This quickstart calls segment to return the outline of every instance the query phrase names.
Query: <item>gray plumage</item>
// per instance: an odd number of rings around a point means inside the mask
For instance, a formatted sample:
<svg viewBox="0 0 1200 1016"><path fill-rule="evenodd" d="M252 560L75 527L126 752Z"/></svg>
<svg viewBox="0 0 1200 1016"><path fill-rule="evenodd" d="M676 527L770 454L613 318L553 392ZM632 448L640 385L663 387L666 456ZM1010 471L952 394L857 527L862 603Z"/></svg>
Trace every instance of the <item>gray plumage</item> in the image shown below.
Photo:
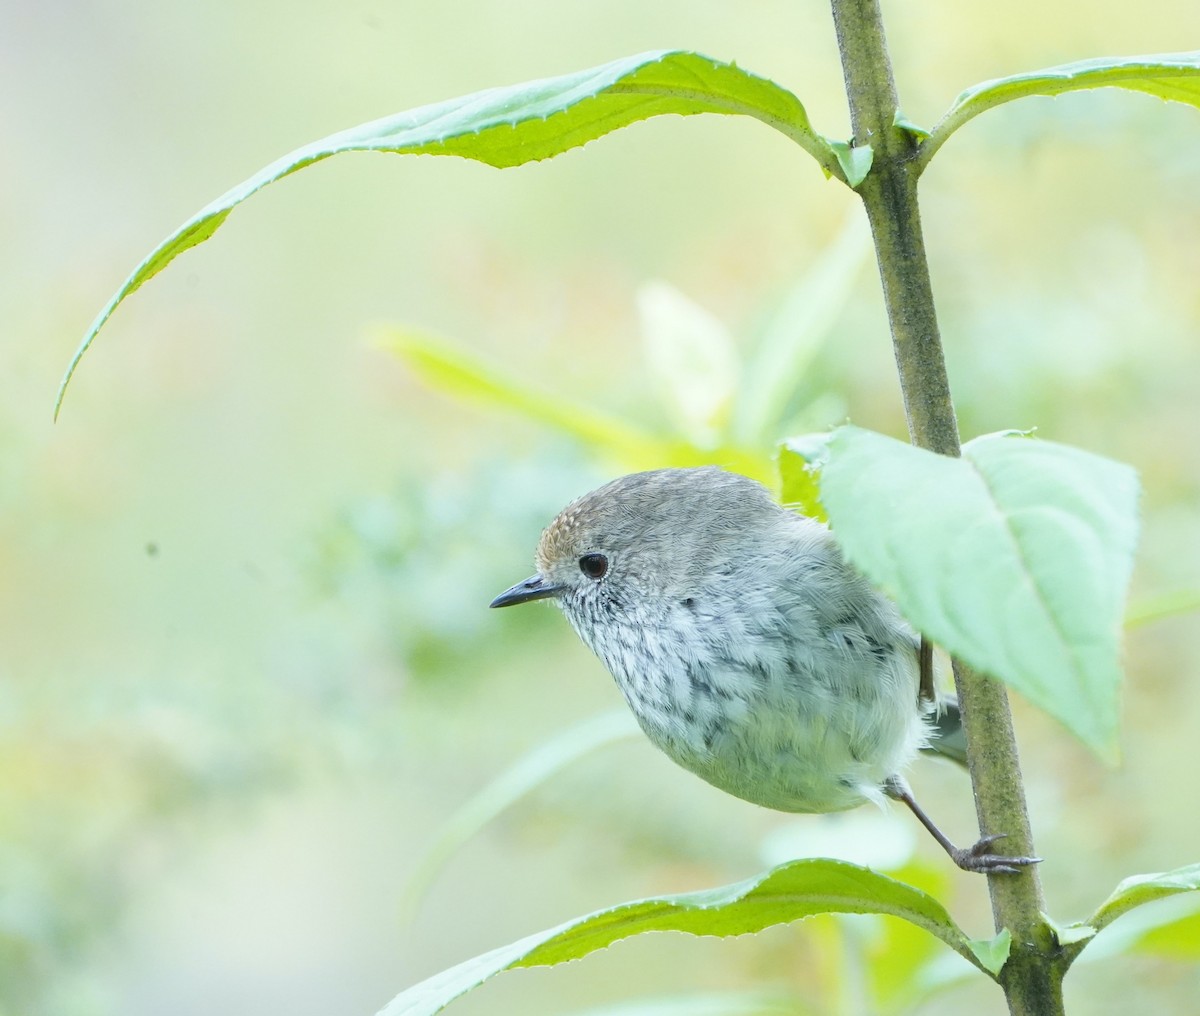
<svg viewBox="0 0 1200 1016"><path fill-rule="evenodd" d="M500 608L552 596L582 639L608 667L647 736L676 762L719 788L748 801L787 812L832 812L888 796L903 802L964 871L1013 875L1038 858L997 854L991 848L1004 834L985 835L970 848L956 848L917 804L901 773L918 751L927 748L961 761L966 757L957 703L949 698L934 709L931 681L921 691L920 641L893 605L847 563L827 527L777 506L763 486L745 477L708 467L658 470L621 477L572 502L544 530L536 554L537 574L502 593L490 605Z"/></svg>
<svg viewBox="0 0 1200 1016"><path fill-rule="evenodd" d="M901 772L927 740L927 724L918 701L918 639L893 606L845 562L827 527L777 506L763 486L745 477L709 467L661 470L621 477L573 502L544 530L537 552L538 573L581 638L608 667L647 736L677 763L731 794L776 810L829 813L881 798L884 782ZM602 554L608 569L598 580L580 571L580 557Z"/></svg>

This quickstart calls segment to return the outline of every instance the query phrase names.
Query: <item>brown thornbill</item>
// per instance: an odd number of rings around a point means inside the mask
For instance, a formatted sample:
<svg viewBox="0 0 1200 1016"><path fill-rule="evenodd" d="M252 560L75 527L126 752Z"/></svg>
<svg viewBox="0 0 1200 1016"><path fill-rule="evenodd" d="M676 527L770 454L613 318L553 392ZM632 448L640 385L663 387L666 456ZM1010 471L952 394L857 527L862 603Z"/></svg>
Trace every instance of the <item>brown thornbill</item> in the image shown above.
<svg viewBox="0 0 1200 1016"><path fill-rule="evenodd" d="M500 594L490 606L503 607L550 597L556 602L586 645L606 664L648 738L676 762L729 794L785 812L833 812L889 797L903 801L962 869L986 873L1014 873L1039 859L993 853L991 848L1004 834L985 836L970 848L956 848L919 807L901 774L920 749L936 749L939 708L920 651L921 641L893 605L845 560L826 526L778 506L760 483L713 467L649 471L616 479L570 504L545 528L536 551L537 574Z"/></svg>

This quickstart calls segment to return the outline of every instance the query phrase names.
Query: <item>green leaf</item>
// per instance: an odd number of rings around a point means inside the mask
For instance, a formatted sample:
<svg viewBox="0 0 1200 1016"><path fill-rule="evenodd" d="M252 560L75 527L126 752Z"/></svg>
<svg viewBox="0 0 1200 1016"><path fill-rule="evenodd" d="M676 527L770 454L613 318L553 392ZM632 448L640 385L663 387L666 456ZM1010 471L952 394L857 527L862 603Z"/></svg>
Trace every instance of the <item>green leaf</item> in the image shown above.
<svg viewBox="0 0 1200 1016"><path fill-rule="evenodd" d="M532 421L548 425L596 447L609 450L627 461L647 468L678 456L679 449L614 417L536 389L506 374L503 370L444 338L420 330L389 327L377 330L377 343L398 357L429 387L465 401L506 409Z"/></svg>
<svg viewBox="0 0 1200 1016"><path fill-rule="evenodd" d="M1121 881L1114 891L1096 910L1086 923L1099 931L1124 914L1147 903L1200 889L1200 864L1193 864L1173 871L1132 876Z"/></svg>
<svg viewBox="0 0 1200 1016"><path fill-rule="evenodd" d="M1059 946L1066 948L1080 948L1094 937L1098 930L1084 922L1075 922L1064 925L1059 923L1047 915L1043 913L1041 918L1052 930Z"/></svg>
<svg viewBox="0 0 1200 1016"><path fill-rule="evenodd" d="M1050 922L1070 963L1087 947L1085 962L1097 962L1115 955L1136 951L1174 958L1193 958L1200 955L1200 900L1184 897L1200 888L1200 863L1167 872L1136 876L1123 880L1088 920L1060 926ZM1107 930L1119 918L1123 918L1117 928ZM1141 909L1146 904L1157 904L1147 909Z"/></svg>
<svg viewBox="0 0 1200 1016"><path fill-rule="evenodd" d="M1125 622L1127 628L1135 628L1171 617L1193 612L1200 611L1200 590L1191 589L1175 591L1141 601L1132 606L1126 615Z"/></svg>
<svg viewBox="0 0 1200 1016"><path fill-rule="evenodd" d="M1130 949L1142 954L1195 963L1200 960L1200 908L1180 917L1165 921L1144 931Z"/></svg>
<svg viewBox="0 0 1200 1016"><path fill-rule="evenodd" d="M820 494L820 471L828 456L828 434L799 436L788 439L779 446L778 463L781 482L781 504L809 517L825 522L827 518Z"/></svg>
<svg viewBox="0 0 1200 1016"><path fill-rule="evenodd" d="M972 940L971 948L981 968L996 974L1002 969L1008 958L1011 948L1011 934L1007 928L1003 928L996 936L990 939L978 940Z"/></svg>
<svg viewBox="0 0 1200 1016"><path fill-rule="evenodd" d="M737 442L750 446L774 443L779 437L785 411L817 355L835 333L834 325L854 295L863 264L872 249L867 220L860 207L853 207L834 241L798 283L790 290L768 323L752 357L747 362L743 387L737 402L734 433Z"/></svg>
<svg viewBox="0 0 1200 1016"><path fill-rule="evenodd" d="M376 342L398 357L429 387L463 401L514 412L528 420L545 425L586 443L591 449L610 455L627 470L718 464L768 483L773 471L770 461L755 451L723 445L712 449L699 449L685 442L645 431L618 418L525 384L497 367L447 339L416 329L381 327L376 330Z"/></svg>
<svg viewBox="0 0 1200 1016"><path fill-rule="evenodd" d="M117 306L181 253L209 238L237 205L271 183L333 155L356 151L459 156L503 168L550 158L636 122L658 115L711 113L749 115L784 133L813 156L827 174L838 172L838 162L828 142L812 130L803 106L792 92L734 65L685 51L655 51L629 57L577 73L484 91L404 112L363 124L305 145L265 167L196 213L146 256L95 319L73 357L60 386L54 412L57 416L66 388L83 355Z"/></svg>
<svg viewBox="0 0 1200 1016"><path fill-rule="evenodd" d="M410 878L407 893L409 903L414 904L449 857L490 822L526 795L552 778L577 759L615 741L641 734L631 711L624 707L592 718L572 726L527 754L489 783L460 807L445 824Z"/></svg>
<svg viewBox="0 0 1200 1016"><path fill-rule="evenodd" d="M853 426L834 432L820 480L822 502L847 557L888 594L920 631L982 672L1001 679L1056 718L1101 756L1115 758L1118 711L1120 626L1137 534L1137 478L1130 467L1074 448L1030 438L994 434L967 443L961 459L940 456Z"/></svg>
<svg viewBox="0 0 1200 1016"><path fill-rule="evenodd" d="M638 295L638 307L645 350L650 370L683 436L696 447L710 449L719 447L727 429L740 369L736 348L728 330L714 315L669 285L657 282L642 287Z"/></svg>
<svg viewBox="0 0 1200 1016"><path fill-rule="evenodd" d="M894 113L893 121L893 125L899 129L903 130L917 139L922 141L930 136L930 131L920 126L912 121L899 110Z"/></svg>
<svg viewBox="0 0 1200 1016"><path fill-rule="evenodd" d="M692 934L725 937L745 934L823 913L877 913L903 918L926 930L993 978L997 972L936 900L917 889L856 865L825 859L793 861L764 874L736 884L710 890L635 901L593 913L474 958L438 974L398 995L382 1012L381 1016L429 1016L499 972L514 968L556 964L579 958L630 936L653 931L680 931Z"/></svg>
<svg viewBox="0 0 1200 1016"><path fill-rule="evenodd" d="M922 994L917 973L936 957L951 959L966 969L965 978L977 978L977 971L958 956L939 949L934 941L905 922L880 922L882 933L866 941L860 969L868 987L871 1006L868 1011L878 1013L894 1013L916 1011L916 1003Z"/></svg>
<svg viewBox="0 0 1200 1016"><path fill-rule="evenodd" d="M857 188L867 176L873 162L873 148L869 145L853 146L849 143L840 141L829 141L828 143L834 154L841 169L847 184L852 188Z"/></svg>
<svg viewBox="0 0 1200 1016"><path fill-rule="evenodd" d="M983 82L962 92L934 129L918 155L918 163L922 168L950 135L973 117L1006 102L1031 96L1054 96L1072 91L1108 87L1117 87L1146 93L1162 99L1200 107L1200 50L1180 53L1140 56L1096 58Z"/></svg>

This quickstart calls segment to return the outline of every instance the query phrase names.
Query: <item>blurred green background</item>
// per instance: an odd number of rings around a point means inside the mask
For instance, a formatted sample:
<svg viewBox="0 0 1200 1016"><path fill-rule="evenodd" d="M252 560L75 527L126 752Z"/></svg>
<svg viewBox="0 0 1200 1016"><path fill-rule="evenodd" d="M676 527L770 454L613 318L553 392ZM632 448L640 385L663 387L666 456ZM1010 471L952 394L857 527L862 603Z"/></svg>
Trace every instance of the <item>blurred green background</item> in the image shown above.
<svg viewBox="0 0 1200 1016"><path fill-rule="evenodd" d="M694 48L777 79L804 99L818 131L848 133L831 21L824 3L451 3L437 7L369 2L30 4L9 0L0 9L0 306L0 568L0 1014L371 1013L401 988L474 953L624 898L732 882L792 854L823 851L884 864L858 847L897 843L907 876L937 889L970 934L990 933L989 906L980 880L954 872L901 814L789 819L720 795L633 739L588 755L486 828L441 868L416 909L403 906L408 881L449 816L502 768L569 726L620 704L613 684L551 609L490 614L488 598L527 574L538 529L568 499L631 465L529 422L433 393L369 337L380 322L442 334L536 387L669 436L673 426L644 354L638 292L660 279L705 307L748 351L853 213L852 196L761 124L719 117L661 118L543 164L502 172L455 160L359 156L335 158L262 193L122 307L81 367L58 425L49 422L56 383L87 323L142 255L198 207L290 148L360 121L480 88L560 73L658 46ZM1134 602L1200 585L1200 113L1112 90L1008 106L972 123L941 152L923 182L927 238L963 435L1019 426L1136 464L1146 487ZM1107 772L1052 722L1015 703L1049 907L1061 919L1081 918L1123 875L1196 862L1200 639L1194 613L1130 632L1122 768ZM875 1012L855 963L878 962L879 926L827 920L731 942L650 936L558 970L509 975L455 1005L460 1013L569 1013L626 999L769 989L787 997L785 1012ZM972 82L1086 56L1195 48L1200 10L1194 2L957 5L917 0L886 9L905 112L927 126ZM798 384L798 419L812 430L844 420L903 434L899 397L874 270L865 260ZM1073 971L1067 1000L1081 1011L1188 1011L1200 989L1197 964L1142 955ZM975 828L966 777L926 761L912 775L925 804L960 841ZM938 995L921 1012L1001 1011L999 993L982 984Z"/></svg>

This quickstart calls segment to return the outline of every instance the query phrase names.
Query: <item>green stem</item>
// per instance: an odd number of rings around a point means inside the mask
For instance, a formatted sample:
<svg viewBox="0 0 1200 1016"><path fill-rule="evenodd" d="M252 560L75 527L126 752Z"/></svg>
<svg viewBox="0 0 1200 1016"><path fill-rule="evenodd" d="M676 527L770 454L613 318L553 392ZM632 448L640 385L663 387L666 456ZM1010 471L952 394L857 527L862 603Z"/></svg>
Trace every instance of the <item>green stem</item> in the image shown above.
<svg viewBox="0 0 1200 1016"><path fill-rule="evenodd" d="M852 119L855 145L870 144L875 152L871 171L858 188L871 225L911 438L916 446L953 456L960 454L959 434L945 366L919 216L914 138L893 126L898 103L878 0L831 0ZM968 747L968 759L981 833L1006 832L1003 850L1015 854L1033 854L1033 844L1009 705L1003 684L976 674L956 660L954 671ZM1011 1014L1046 1016L1062 1013L1061 967L1052 935L1040 916L1043 906L1039 872L1032 866L1021 874L988 877L996 929L1007 928L1012 936L1012 952L1000 976Z"/></svg>

